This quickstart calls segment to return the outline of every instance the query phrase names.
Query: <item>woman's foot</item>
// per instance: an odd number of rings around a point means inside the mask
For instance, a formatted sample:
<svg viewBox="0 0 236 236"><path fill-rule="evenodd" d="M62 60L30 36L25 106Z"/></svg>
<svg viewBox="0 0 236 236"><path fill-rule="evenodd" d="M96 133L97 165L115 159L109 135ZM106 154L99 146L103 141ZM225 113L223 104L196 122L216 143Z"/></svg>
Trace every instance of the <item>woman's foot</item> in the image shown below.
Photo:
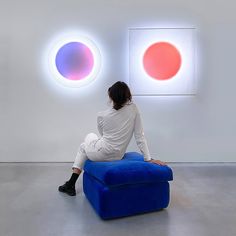
<svg viewBox="0 0 236 236"><path fill-rule="evenodd" d="M67 193L69 196L75 196L76 194L75 186L71 186L68 181L64 184L65 185L59 186L58 190L61 192Z"/></svg>

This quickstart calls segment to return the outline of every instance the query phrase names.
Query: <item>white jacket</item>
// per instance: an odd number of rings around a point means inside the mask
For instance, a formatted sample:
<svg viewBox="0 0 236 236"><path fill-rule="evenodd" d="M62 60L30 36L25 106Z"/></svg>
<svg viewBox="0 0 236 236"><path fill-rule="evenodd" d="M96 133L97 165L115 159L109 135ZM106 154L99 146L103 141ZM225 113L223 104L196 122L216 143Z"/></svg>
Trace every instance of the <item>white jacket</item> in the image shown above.
<svg viewBox="0 0 236 236"><path fill-rule="evenodd" d="M98 113L97 120L97 124L98 130L101 136L99 140L103 150L107 154L107 158L112 159L121 159L125 153L131 139L134 134L134 136L137 144L146 161L151 159L146 139L144 133L140 114L138 109L136 105L132 102L125 105L125 106L118 110L111 108L105 111Z"/></svg>

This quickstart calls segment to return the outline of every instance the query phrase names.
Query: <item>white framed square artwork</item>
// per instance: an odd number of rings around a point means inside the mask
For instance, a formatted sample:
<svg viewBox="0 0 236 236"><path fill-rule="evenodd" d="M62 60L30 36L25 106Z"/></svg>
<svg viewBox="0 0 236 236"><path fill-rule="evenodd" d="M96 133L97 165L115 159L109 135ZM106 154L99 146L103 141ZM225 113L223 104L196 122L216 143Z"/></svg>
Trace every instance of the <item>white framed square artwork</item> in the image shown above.
<svg viewBox="0 0 236 236"><path fill-rule="evenodd" d="M177 95L196 95L195 60L195 28L129 28L129 85L133 94L139 96Z"/></svg>

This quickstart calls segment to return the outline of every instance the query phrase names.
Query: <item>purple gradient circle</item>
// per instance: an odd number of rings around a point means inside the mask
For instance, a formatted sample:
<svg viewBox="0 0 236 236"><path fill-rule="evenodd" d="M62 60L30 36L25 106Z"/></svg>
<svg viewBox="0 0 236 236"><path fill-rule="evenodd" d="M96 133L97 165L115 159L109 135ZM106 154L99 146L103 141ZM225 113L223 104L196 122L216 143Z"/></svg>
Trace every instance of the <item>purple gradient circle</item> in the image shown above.
<svg viewBox="0 0 236 236"><path fill-rule="evenodd" d="M59 73L65 78L69 80L81 80L85 78L91 73L94 66L94 57L91 50L84 44L80 42L71 42L62 46L57 52L55 61L56 63L56 67Z"/></svg>

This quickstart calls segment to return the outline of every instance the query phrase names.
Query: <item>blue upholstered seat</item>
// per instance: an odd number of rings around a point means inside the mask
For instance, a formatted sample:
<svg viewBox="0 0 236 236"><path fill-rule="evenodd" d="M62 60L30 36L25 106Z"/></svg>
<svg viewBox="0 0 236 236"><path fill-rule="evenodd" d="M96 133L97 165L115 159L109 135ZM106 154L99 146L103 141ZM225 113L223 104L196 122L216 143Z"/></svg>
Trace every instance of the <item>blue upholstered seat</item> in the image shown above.
<svg viewBox="0 0 236 236"><path fill-rule="evenodd" d="M125 154L123 159L118 161L100 162L86 161L84 168L84 176L83 180L84 184L84 191L86 196L98 214L104 219L108 219L131 215L146 212L158 210L167 207L169 203L169 181L173 180L173 176L171 168L167 166L161 166L144 161L143 156L140 154L135 152L131 152Z"/></svg>
<svg viewBox="0 0 236 236"><path fill-rule="evenodd" d="M171 169L167 166L162 166L149 163L144 161L143 156L140 154L135 152L131 152L125 154L122 160L117 161L101 162L95 162L88 160L85 165L84 169L87 173L95 178L99 181L108 186L114 186L128 184L144 183L159 182L171 181L173 178Z"/></svg>

